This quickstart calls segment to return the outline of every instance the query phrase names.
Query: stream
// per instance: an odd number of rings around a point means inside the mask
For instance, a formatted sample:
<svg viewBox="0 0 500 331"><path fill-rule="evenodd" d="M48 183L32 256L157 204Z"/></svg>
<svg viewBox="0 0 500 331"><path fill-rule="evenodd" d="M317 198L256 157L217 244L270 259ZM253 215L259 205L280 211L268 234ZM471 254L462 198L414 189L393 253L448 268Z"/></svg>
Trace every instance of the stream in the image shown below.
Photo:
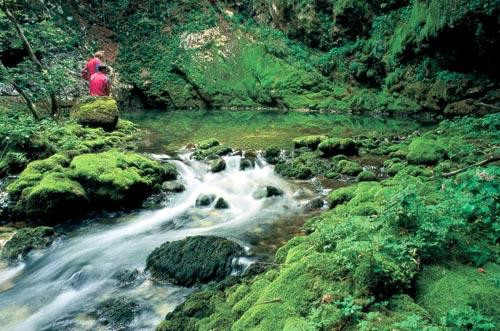
<svg viewBox="0 0 500 331"><path fill-rule="evenodd" d="M191 160L189 152L178 148L209 134L222 137L234 148L262 148L273 141L281 147L294 137L309 132L330 133L335 126L330 122L301 115L284 127L278 125L280 118L260 118L257 127L248 125L239 118L226 122L227 128L221 125L222 119L200 122L195 114L191 128L185 123L179 126L175 141L165 137L175 123L174 115L156 117L158 123L147 114L142 119L132 114L133 120L149 130L140 149L177 166L185 192L165 197L160 207L101 215L86 220L77 226L64 228L64 233L47 250L31 252L22 264L0 269L0 323L2 330L112 330L110 326L102 323L95 312L97 304L109 298L125 297L137 303L140 308L129 328L135 330L153 330L168 312L172 310L194 290L151 281L144 270L147 254L164 242L182 239L188 236L212 234L233 239L245 247L254 256L270 256L285 242L300 232L300 227L311 214L304 211L304 204L317 196L324 196L327 191L310 183L285 180L274 173L273 168L259 158L255 169L239 170L240 156L226 156L227 170L217 174L210 173L207 164ZM344 126L344 135L381 129L389 130L401 126L413 131L416 126L407 127L405 121L381 122L366 118L366 122L347 122ZM231 207L226 210L194 207L196 198L203 193L212 193L225 199ZM285 191L283 196L256 201L251 194L261 185L272 185ZM138 270L138 277L125 287L117 278L117 272L128 272ZM258 131L267 128L274 135L261 137ZM246 266L252 259L240 261ZM231 116L251 116L246 113ZM324 125L324 129L318 128L316 124Z"/></svg>

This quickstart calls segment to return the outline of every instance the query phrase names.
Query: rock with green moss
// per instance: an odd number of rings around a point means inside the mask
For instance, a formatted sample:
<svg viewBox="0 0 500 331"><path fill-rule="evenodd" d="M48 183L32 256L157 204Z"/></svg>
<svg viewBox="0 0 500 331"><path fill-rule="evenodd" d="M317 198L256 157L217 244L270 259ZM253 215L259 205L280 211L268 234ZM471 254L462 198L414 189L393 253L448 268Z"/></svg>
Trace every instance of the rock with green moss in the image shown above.
<svg viewBox="0 0 500 331"><path fill-rule="evenodd" d="M329 207L331 208L335 208L336 206L349 201L354 197L355 193L355 189L351 187L343 187L345 188L340 188L333 191L329 194L328 199Z"/></svg>
<svg viewBox="0 0 500 331"><path fill-rule="evenodd" d="M325 140L324 140L318 145L318 149L322 152L325 157L329 157L341 154L343 155L350 156L356 155L358 152L358 148L354 140L347 138L330 138Z"/></svg>
<svg viewBox="0 0 500 331"><path fill-rule="evenodd" d="M24 228L15 232L11 239L6 242L1 253L1 257L9 262L13 262L26 256L32 250L45 248L51 244L56 236L53 228L41 226L42 227L30 228Z"/></svg>
<svg viewBox="0 0 500 331"><path fill-rule="evenodd" d="M240 165L239 167L241 171L244 171L248 169L253 169L255 166L255 158L254 158L245 157L240 160Z"/></svg>
<svg viewBox="0 0 500 331"><path fill-rule="evenodd" d="M375 181L377 180L377 176L371 171L362 171L362 172L358 174L357 179L358 182L369 181Z"/></svg>
<svg viewBox="0 0 500 331"><path fill-rule="evenodd" d="M198 149L193 153L192 157L193 159L202 161L203 160L214 160L227 155L229 154L233 151L230 147L222 145L217 145L204 149Z"/></svg>
<svg viewBox="0 0 500 331"><path fill-rule="evenodd" d="M310 135L308 136L298 137L292 140L295 148L299 148L306 147L312 150L316 150L321 142L327 139L327 137L323 135Z"/></svg>
<svg viewBox="0 0 500 331"><path fill-rule="evenodd" d="M163 164L135 153L125 153L117 151L110 151L96 154L84 154L76 157L71 161L68 173L70 177L83 185L87 191L90 199L95 203L108 207L130 205L135 205L141 202L149 195L160 188L162 181L176 179L177 173L175 167L167 163Z"/></svg>
<svg viewBox="0 0 500 331"><path fill-rule="evenodd" d="M16 174L20 172L25 168L28 163L28 159L24 153L18 152L7 152L0 160L0 178L4 177L4 176Z"/></svg>
<svg viewBox="0 0 500 331"><path fill-rule="evenodd" d="M407 161L413 164L432 165L437 163L441 160L446 156L445 150L441 144L433 140L425 138L415 138L411 143L408 148Z"/></svg>
<svg viewBox="0 0 500 331"><path fill-rule="evenodd" d="M219 141L213 138L208 139L203 141L201 141L197 144L197 148L202 150L206 150L213 147L220 145Z"/></svg>
<svg viewBox="0 0 500 331"><path fill-rule="evenodd" d="M119 114L117 103L112 97L86 97L78 102L71 110L70 117L74 119L83 125L93 127L100 127L106 130L114 130L118 122Z"/></svg>
<svg viewBox="0 0 500 331"><path fill-rule="evenodd" d="M182 286L192 286L196 284L220 281L229 276L232 270L232 261L237 257L245 255L245 250L238 244L230 240L223 238L211 236L196 236L173 242L167 242L158 247L148 256L146 264L146 269L151 272L152 277L159 280L172 282L174 284Z"/></svg>
<svg viewBox="0 0 500 331"><path fill-rule="evenodd" d="M224 159L220 158L213 160L210 165L210 170L212 173L216 173L224 171L226 168L226 162Z"/></svg>
<svg viewBox="0 0 500 331"><path fill-rule="evenodd" d="M363 169L360 164L354 161L344 160L342 160L338 162L337 166L341 174L352 176L356 176L357 175L363 171Z"/></svg>
<svg viewBox="0 0 500 331"><path fill-rule="evenodd" d="M273 165L279 162L279 160L281 153L281 149L272 146L267 148L263 151L263 157L266 162Z"/></svg>

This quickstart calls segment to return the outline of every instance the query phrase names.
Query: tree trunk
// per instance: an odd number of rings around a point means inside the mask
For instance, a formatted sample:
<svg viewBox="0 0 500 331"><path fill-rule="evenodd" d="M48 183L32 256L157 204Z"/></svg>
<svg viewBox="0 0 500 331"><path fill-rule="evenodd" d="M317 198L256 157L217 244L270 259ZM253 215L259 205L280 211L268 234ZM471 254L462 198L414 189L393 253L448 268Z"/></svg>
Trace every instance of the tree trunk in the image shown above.
<svg viewBox="0 0 500 331"><path fill-rule="evenodd" d="M7 5L3 2L1 2L1 7L9 20L10 20L23 44L23 45L31 60L38 68L46 79L50 80L48 73L48 68L38 59L25 35L23 30L12 12L8 9ZM57 97L54 91L50 91L51 107L51 115L54 116L58 113L58 109L59 107Z"/></svg>
<svg viewBox="0 0 500 331"><path fill-rule="evenodd" d="M29 109L33 116L36 120L40 120L40 117L37 112L35 104L33 103L31 99L16 83L13 82L11 83L14 88L21 96L25 101Z"/></svg>

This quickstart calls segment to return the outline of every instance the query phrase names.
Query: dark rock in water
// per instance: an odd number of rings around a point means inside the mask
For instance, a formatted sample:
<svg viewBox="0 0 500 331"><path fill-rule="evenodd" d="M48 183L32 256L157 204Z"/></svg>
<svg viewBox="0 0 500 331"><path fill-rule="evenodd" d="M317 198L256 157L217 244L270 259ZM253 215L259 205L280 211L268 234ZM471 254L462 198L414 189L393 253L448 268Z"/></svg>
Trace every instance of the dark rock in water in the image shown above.
<svg viewBox="0 0 500 331"><path fill-rule="evenodd" d="M186 189L184 185L177 181L167 181L162 184L162 190L166 192L170 192L179 193L185 191L185 189Z"/></svg>
<svg viewBox="0 0 500 331"><path fill-rule="evenodd" d="M305 207L303 208L307 211L310 211L318 209L320 209L324 206L324 202L323 199L319 198L315 198L306 203Z"/></svg>
<svg viewBox="0 0 500 331"><path fill-rule="evenodd" d="M242 150L239 150L235 151L232 153L231 152L231 156L243 156L243 152Z"/></svg>
<svg viewBox="0 0 500 331"><path fill-rule="evenodd" d="M80 124L92 127L101 127L107 130L114 130L118 122L119 114L117 103L112 97L86 97L77 102L71 111L70 117L78 121Z"/></svg>
<svg viewBox="0 0 500 331"><path fill-rule="evenodd" d="M1 257L11 262L15 261L20 258L24 258L31 250L45 248L51 244L56 236L53 228L41 226L42 227L20 229L14 234L12 238L5 243L2 252Z"/></svg>
<svg viewBox="0 0 500 331"><path fill-rule="evenodd" d="M226 162L224 159L220 158L212 161L210 165L210 171L213 173L217 173L225 170L226 168Z"/></svg>
<svg viewBox="0 0 500 331"><path fill-rule="evenodd" d="M256 159L257 157L257 153L253 150L247 150L249 151L245 151L243 156L246 158L251 159Z"/></svg>
<svg viewBox="0 0 500 331"><path fill-rule="evenodd" d="M121 329L125 328L130 325L133 321L136 315L140 310L140 305L136 302L129 299L125 297L117 297L108 299L100 303L97 307L95 314L97 318L100 322L104 324L109 325L113 328Z"/></svg>
<svg viewBox="0 0 500 331"><path fill-rule="evenodd" d="M195 206L198 207L205 207L209 206L215 201L216 197L214 194L202 194L196 199Z"/></svg>
<svg viewBox="0 0 500 331"><path fill-rule="evenodd" d="M273 165L279 162L280 154L281 156L281 150L278 148L274 147L270 147L266 149L265 149L263 153L263 156L267 163L268 162L269 164L273 164Z"/></svg>
<svg viewBox="0 0 500 331"><path fill-rule="evenodd" d="M255 159L251 158L242 158L240 161L240 170L244 171L244 170L252 168L254 168L255 164Z"/></svg>
<svg viewBox="0 0 500 331"><path fill-rule="evenodd" d="M214 208L217 209L228 209L229 207L229 205L226 200L221 197L219 198L218 198L215 204Z"/></svg>
<svg viewBox="0 0 500 331"><path fill-rule="evenodd" d="M118 286L122 288L128 287L134 284L138 278L140 274L140 272L136 269L132 270L123 270L116 272L112 277L118 281Z"/></svg>
<svg viewBox="0 0 500 331"><path fill-rule="evenodd" d="M253 194L252 196L256 199L261 199L284 195L283 194L285 193L280 189L272 186L262 186L264 187L259 187Z"/></svg>
<svg viewBox="0 0 500 331"><path fill-rule="evenodd" d="M166 281L170 281L176 285L185 286L192 286L199 283L207 283L213 281L220 281L231 274L232 266L232 262L234 258L245 255L245 250L238 244L228 239L212 236L196 236L173 242L166 242L152 252L147 258L146 269L150 271L152 276L156 279Z"/></svg>
<svg viewBox="0 0 500 331"><path fill-rule="evenodd" d="M229 147L222 145L216 145L218 146L211 147L207 149L199 149L194 152L192 156L193 159L198 160L213 160L218 158L229 154L232 153L232 149Z"/></svg>

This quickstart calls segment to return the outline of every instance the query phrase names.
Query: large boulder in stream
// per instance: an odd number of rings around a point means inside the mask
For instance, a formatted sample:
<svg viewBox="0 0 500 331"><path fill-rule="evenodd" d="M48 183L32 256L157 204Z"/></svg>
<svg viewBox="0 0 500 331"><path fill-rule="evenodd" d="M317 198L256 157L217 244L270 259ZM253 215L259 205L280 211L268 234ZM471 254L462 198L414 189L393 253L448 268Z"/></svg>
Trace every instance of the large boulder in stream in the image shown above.
<svg viewBox="0 0 500 331"><path fill-rule="evenodd" d="M269 198L274 197L281 196L285 193L282 190L273 186L268 185L266 186L262 186L256 189L252 195L254 199L260 200L261 199Z"/></svg>
<svg viewBox="0 0 500 331"><path fill-rule="evenodd" d="M110 298L103 301L97 305L96 310L93 314L97 317L98 321L104 325L111 326L113 330L124 330L132 323L135 317L141 311L141 306L136 302L126 297L118 297L114 298Z"/></svg>
<svg viewBox="0 0 500 331"><path fill-rule="evenodd" d="M167 242L158 247L148 256L146 264L146 269L150 271L153 278L164 281L169 281L176 285L185 286L189 287L201 283L207 283L213 281L221 281L231 274L234 259L245 255L245 249L238 244L230 240L224 238L212 236L196 236L186 238L182 240L173 242Z"/></svg>
<svg viewBox="0 0 500 331"><path fill-rule="evenodd" d="M357 155L358 151L358 148L356 144L352 139L346 138L331 138L324 140L318 145L318 149L322 152L323 156L329 157L342 154L343 155L350 156Z"/></svg>
<svg viewBox="0 0 500 331"><path fill-rule="evenodd" d="M108 152L83 154L75 157L71 162L68 157L57 154L47 159L32 162L7 189L15 203L13 210L17 216L26 217L32 220L42 220L47 223L59 223L68 219L80 217L90 210L103 209L109 209L138 206L147 196L160 190L162 181L176 179L177 171L173 165L166 163L162 163L134 153L125 153L113 150Z"/></svg>
<svg viewBox="0 0 500 331"><path fill-rule="evenodd" d="M85 126L94 127L99 127L110 131L115 129L118 122L119 114L117 103L112 97L85 97L77 102L70 112L70 117Z"/></svg>
<svg viewBox="0 0 500 331"><path fill-rule="evenodd" d="M12 238L5 243L1 253L1 258L11 262L24 258L27 254L33 250L46 248L48 246L52 243L55 237L54 228L42 226L40 227L30 228L26 228L16 231Z"/></svg>

